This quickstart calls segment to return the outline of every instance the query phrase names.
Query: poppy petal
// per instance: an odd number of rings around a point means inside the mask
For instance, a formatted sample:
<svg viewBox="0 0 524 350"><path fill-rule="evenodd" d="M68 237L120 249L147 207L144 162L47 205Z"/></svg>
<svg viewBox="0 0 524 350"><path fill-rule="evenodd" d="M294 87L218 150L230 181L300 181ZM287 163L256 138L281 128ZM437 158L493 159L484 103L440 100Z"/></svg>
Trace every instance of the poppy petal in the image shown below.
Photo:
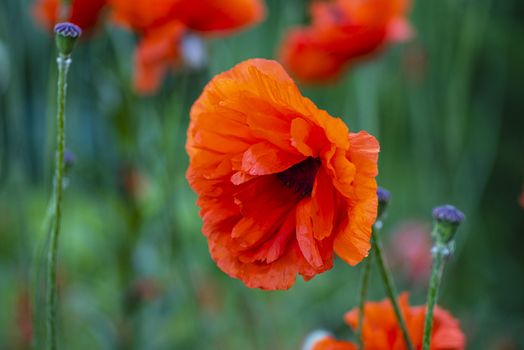
<svg viewBox="0 0 524 350"><path fill-rule="evenodd" d="M378 154L380 148L378 143L374 137L363 131L356 134L350 134L350 143L349 158L357 170L351 188L351 196L355 204L348 212L348 218L345 224L335 238L334 247L336 254L351 265L355 265L367 256L370 246L371 228L376 218L378 203L376 192L377 187L375 178L378 172L377 166Z"/></svg>
<svg viewBox="0 0 524 350"><path fill-rule="evenodd" d="M334 225L335 211L335 195L333 186L331 180L324 170L320 169L317 174L312 193L311 214L314 236L316 240L321 240L332 234Z"/></svg>
<svg viewBox="0 0 524 350"><path fill-rule="evenodd" d="M366 349L382 349L401 350L405 349L405 344L402 332L398 324L393 307L389 299L378 302L366 302L364 306L364 314L362 328L362 336L363 344ZM437 306L434 311L433 321L433 331L431 337L431 348L437 350L465 350L465 338L458 321L451 316L448 312L443 310ZM409 334L415 348L421 348L422 345L426 306L419 306L411 307L408 300L409 294L404 292L398 298L398 302L402 313L406 322ZM344 315L345 322L354 330L359 326L358 323L359 309L355 308Z"/></svg>
<svg viewBox="0 0 524 350"><path fill-rule="evenodd" d="M205 32L219 32L235 30L260 22L265 16L265 9L262 0L231 0L227 1L221 0L201 0L197 1L189 0L178 0L173 11L187 26L193 30Z"/></svg>
<svg viewBox="0 0 524 350"><path fill-rule="evenodd" d="M313 225L311 215L312 204L310 199L305 199L298 204L296 210L296 235L299 246L305 258L314 268L321 269L323 266L323 260L320 254L318 246L313 235Z"/></svg>

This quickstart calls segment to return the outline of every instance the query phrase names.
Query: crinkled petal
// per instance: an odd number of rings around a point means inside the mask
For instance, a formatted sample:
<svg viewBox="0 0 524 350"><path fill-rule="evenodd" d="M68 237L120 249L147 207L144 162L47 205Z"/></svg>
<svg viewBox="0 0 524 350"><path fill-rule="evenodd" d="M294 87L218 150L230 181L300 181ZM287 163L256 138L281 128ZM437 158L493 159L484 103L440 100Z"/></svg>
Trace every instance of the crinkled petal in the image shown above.
<svg viewBox="0 0 524 350"><path fill-rule="evenodd" d="M314 268L321 269L323 266L323 260L313 234L313 226L311 214L311 209L312 205L310 199L304 199L297 205L296 214L296 235L299 246L305 258Z"/></svg>
<svg viewBox="0 0 524 350"><path fill-rule="evenodd" d="M375 178L378 172L377 166L378 154L380 148L376 139L368 133L362 131L356 134L350 134L350 149L348 153L349 159L356 168L356 173L351 188L350 198L354 205L349 208L347 219L335 239L334 248L337 255L351 265L355 265L367 256L370 246L370 242L371 230L377 215L378 201L376 192L377 187Z"/></svg>

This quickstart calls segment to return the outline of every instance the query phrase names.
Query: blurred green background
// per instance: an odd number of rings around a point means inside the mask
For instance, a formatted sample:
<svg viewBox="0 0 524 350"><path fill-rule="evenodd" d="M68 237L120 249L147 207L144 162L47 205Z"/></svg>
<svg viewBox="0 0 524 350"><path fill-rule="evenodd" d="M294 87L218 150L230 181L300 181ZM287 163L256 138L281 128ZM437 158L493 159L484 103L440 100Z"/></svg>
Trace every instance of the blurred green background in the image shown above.
<svg viewBox="0 0 524 350"><path fill-rule="evenodd" d="M301 280L288 292L267 292L247 289L242 283L223 274L210 259L193 195L184 178L187 162L184 147L189 108L209 78L250 57L274 57L283 34L292 26L307 22L307 0L267 0L268 18L260 25L233 36L208 41L209 66L198 72L183 69L168 79L157 96L144 98L134 94L131 87L133 56L136 40L132 35L105 22L75 50L69 81L67 116L68 147L77 159L69 174L59 258L60 331L63 349L299 349L306 333L319 328L333 330L338 336L351 339L351 331L343 324L342 315L356 305L360 267L352 268L337 259L334 269L306 283ZM353 68L337 83L319 87L301 87L303 93L332 115L342 117L353 131L364 129L376 135L381 143L379 184L391 190L393 197L383 236L392 242L405 222L430 223L432 206L450 202L466 212L467 220L458 233L456 253L446 270L439 303L458 317L467 336L469 349L524 349L524 209L517 203L524 183L524 2L517 0L422 0L415 2L410 16L417 34L409 43L392 47L371 60ZM51 188L55 114L55 57L52 37L36 25L30 14L30 0L0 0L0 349L42 348L42 306L46 237L42 225ZM394 270L400 290L410 290L413 304L424 304L426 281L413 281L404 267ZM384 293L375 268L370 293L372 299L383 299Z"/></svg>

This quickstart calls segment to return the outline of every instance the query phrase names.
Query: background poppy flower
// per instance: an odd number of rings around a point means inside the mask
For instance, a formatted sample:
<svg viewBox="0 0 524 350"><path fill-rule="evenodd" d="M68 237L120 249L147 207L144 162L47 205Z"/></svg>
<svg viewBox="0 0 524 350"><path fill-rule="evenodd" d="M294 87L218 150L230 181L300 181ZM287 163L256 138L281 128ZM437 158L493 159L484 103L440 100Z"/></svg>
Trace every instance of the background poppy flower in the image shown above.
<svg viewBox="0 0 524 350"><path fill-rule="evenodd" d="M408 281L420 285L425 284L430 277L432 260L431 253L432 244L431 237L431 229L429 224L422 221L414 220L409 220L399 225L391 235L391 240L388 248L388 257L393 266L403 271Z"/></svg>
<svg viewBox="0 0 524 350"><path fill-rule="evenodd" d="M354 344L350 342L337 340L331 337L326 337L316 342L310 350L357 350L357 348Z"/></svg>
<svg viewBox="0 0 524 350"><path fill-rule="evenodd" d="M260 22L265 17L265 8L263 2L259 0L202 0L198 1L186 0L139 0L131 2L127 0L110 0L114 19L117 23L139 32L144 32L163 25L174 20L181 22L188 28L195 31L208 32L237 30L243 27Z"/></svg>
<svg viewBox="0 0 524 350"><path fill-rule="evenodd" d="M221 32L237 30L261 21L265 15L265 10L262 0L203 0L199 1L187 0L142 0L131 2L127 0L110 0L115 22L137 32L142 36L135 57L135 75L134 84L137 91L142 94L150 94L155 92L160 85L164 76L170 69L178 66L181 62L181 43L184 36L190 31L195 31L204 34L214 34Z"/></svg>
<svg viewBox="0 0 524 350"><path fill-rule="evenodd" d="M362 332L363 343L366 350L401 350L406 349L403 338L394 313L390 300L385 300L380 302L366 302L364 310L364 318ZM431 350L461 350L465 348L465 337L460 327L459 322L455 319L446 311L437 306L434 311L434 323L431 340ZM414 307L410 307L408 301L409 295L403 292L399 297L399 304L407 324L407 328L415 348L420 349L422 345L425 311L425 305ZM358 309L356 308L345 314L345 321L355 330L358 325Z"/></svg>
<svg viewBox="0 0 524 350"><path fill-rule="evenodd" d="M351 134L343 122L319 109L308 99L302 96L292 80L277 62L260 59L248 60L217 76L210 82L192 108L186 148L191 161L187 174L188 181L197 195L203 221L203 233L207 237L211 255L219 267L230 276L241 279L247 286L265 289L290 289L298 273L307 280L332 267L333 252L353 266L369 254L371 228L377 213L376 181L379 146L374 137L365 132Z"/></svg>
<svg viewBox="0 0 524 350"><path fill-rule="evenodd" d="M101 12L108 0L73 0L69 5L59 0L38 0L34 5L33 10L33 14L40 24L49 30L53 30L55 24L62 21L67 21L78 25L82 30L87 31L93 28L98 21Z"/></svg>
<svg viewBox="0 0 524 350"><path fill-rule="evenodd" d="M139 43L135 53L135 68L134 85L136 90L142 94L150 94L157 90L161 83L165 75L169 70L177 67L180 62L180 43L186 30L184 26L178 22L171 22L159 28L144 35Z"/></svg>
<svg viewBox="0 0 524 350"><path fill-rule="evenodd" d="M133 1L123 0L109 0L110 5L112 12L112 18L117 24L142 34L155 28L161 27L173 19L173 9L178 0L137 0Z"/></svg>
<svg viewBox="0 0 524 350"><path fill-rule="evenodd" d="M60 0L37 0L33 6L33 15L40 25L47 29L51 31L55 24L59 22L60 12Z"/></svg>
<svg viewBox="0 0 524 350"><path fill-rule="evenodd" d="M411 29L404 17L409 5L407 0L386 1L382 0L333 0L329 2L314 2L311 7L312 25L292 30L284 39L281 50L281 59L297 78L307 82L316 82L329 80L338 77L346 66L375 52L388 42L403 41L410 37Z"/></svg>
<svg viewBox="0 0 524 350"><path fill-rule="evenodd" d="M174 11L177 17L191 30L209 33L236 30L246 26L260 22L265 16L265 10L264 3L259 0L202 0L198 1L190 0L180 0L176 2Z"/></svg>

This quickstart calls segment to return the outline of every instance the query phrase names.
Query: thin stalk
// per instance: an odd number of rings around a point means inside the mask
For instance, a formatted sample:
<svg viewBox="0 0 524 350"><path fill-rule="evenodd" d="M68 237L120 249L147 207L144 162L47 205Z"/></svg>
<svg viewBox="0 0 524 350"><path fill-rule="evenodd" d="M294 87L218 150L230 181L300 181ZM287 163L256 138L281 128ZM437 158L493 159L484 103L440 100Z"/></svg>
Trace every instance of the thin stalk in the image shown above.
<svg viewBox="0 0 524 350"><path fill-rule="evenodd" d="M432 272L428 291L426 313L425 317L423 341L423 350L429 350L430 348L431 337L433 322L433 316L434 308L437 302L439 289L444 267L444 255L446 254L447 248L436 246L433 250L433 261Z"/></svg>
<svg viewBox="0 0 524 350"><path fill-rule="evenodd" d="M373 226L372 233L372 247L375 253L375 255L387 295L393 305L394 311L408 350L414 350L414 348L408 333L406 323L400 309L397 299L398 294L391 275L386 265L382 251L378 226L377 224Z"/></svg>
<svg viewBox="0 0 524 350"><path fill-rule="evenodd" d="M364 309L365 301L367 296L369 281L369 277L371 269L372 255L365 259L363 263L363 268L360 285L359 302L358 326L357 330L358 338L359 349L363 349L363 344L362 333L364 317Z"/></svg>
<svg viewBox="0 0 524 350"><path fill-rule="evenodd" d="M52 199L54 206L52 227L48 254L47 275L46 273L47 311L46 325L47 327L47 349L52 350L57 349L57 332L56 328L57 310L56 266L58 246L61 224L64 168L65 132L65 109L67 82L66 84L68 70L72 60L67 56L60 54L57 59L58 68L57 117L57 137L56 141L57 145L55 164L54 189Z"/></svg>

